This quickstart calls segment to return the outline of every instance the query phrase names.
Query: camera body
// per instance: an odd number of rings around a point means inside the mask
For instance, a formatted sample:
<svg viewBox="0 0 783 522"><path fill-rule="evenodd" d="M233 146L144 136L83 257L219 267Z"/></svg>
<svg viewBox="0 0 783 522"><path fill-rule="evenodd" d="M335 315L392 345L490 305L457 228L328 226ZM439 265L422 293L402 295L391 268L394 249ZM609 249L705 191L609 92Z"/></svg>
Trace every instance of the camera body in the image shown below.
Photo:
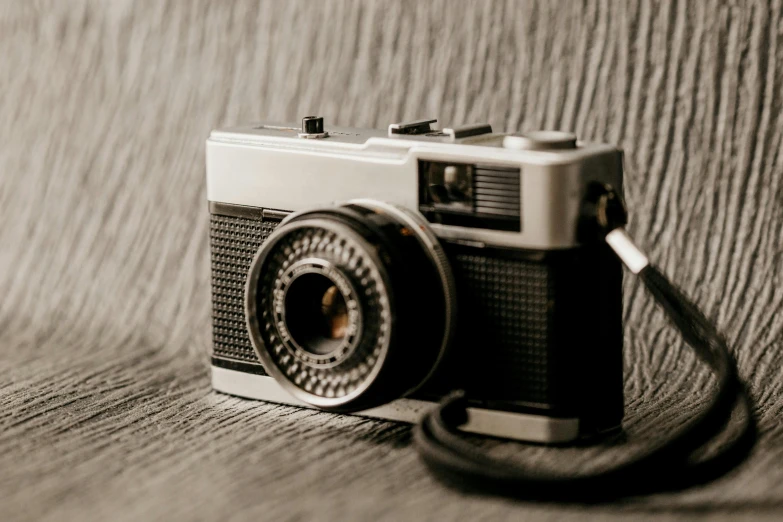
<svg viewBox="0 0 783 522"><path fill-rule="evenodd" d="M623 416L622 342L622 273L620 263L602 240L582 232L581 220L591 186L609 185L622 194L622 152L611 145L580 143L570 133L543 131L514 135L493 133L488 124L432 130L433 119L390 125L386 131L323 126L321 117L306 117L301 125L259 124L214 131L207 141L207 191L211 221L213 329L212 382L215 390L243 397L409 422L453 389L465 390L470 406L466 431L526 441L560 443L618 428Z"/></svg>

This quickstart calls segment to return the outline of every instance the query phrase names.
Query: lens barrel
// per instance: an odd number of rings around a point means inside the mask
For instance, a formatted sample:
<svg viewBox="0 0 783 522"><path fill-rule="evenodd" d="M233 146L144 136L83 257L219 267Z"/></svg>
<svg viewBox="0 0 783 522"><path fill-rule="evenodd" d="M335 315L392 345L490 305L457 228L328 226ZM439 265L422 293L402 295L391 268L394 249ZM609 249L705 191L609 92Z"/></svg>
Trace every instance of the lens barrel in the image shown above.
<svg viewBox="0 0 783 522"><path fill-rule="evenodd" d="M257 354L268 373L297 398L314 406L333 411L351 412L372 408L408 394L424 383L443 357L451 338L456 310L453 277L437 239L420 216L403 209L375 201L362 200L338 206L295 214L281 224L260 248L251 266L246 289L246 312L248 331Z"/></svg>

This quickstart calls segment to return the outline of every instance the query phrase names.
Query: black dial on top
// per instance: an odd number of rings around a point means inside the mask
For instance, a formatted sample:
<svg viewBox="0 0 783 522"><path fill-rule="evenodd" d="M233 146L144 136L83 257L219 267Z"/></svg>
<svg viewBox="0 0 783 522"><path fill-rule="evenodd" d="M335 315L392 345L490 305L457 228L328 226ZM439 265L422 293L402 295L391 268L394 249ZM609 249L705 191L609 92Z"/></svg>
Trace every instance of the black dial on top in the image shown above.
<svg viewBox="0 0 783 522"><path fill-rule="evenodd" d="M324 121L323 117L315 116L307 116L302 119L302 133L307 134L322 134L324 131Z"/></svg>

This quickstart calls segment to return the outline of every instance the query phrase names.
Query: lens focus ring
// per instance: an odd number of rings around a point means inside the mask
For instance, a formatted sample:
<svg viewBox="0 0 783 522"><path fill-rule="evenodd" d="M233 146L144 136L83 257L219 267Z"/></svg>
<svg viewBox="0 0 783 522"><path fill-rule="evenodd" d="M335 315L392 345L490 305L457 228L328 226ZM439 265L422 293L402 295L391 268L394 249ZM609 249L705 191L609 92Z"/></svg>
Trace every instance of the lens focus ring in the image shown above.
<svg viewBox="0 0 783 522"><path fill-rule="evenodd" d="M383 277L376 264L368 255L371 249L349 230L324 222L315 224L305 222L295 225L277 238L271 237L263 249L264 257L260 264L255 296L258 333L264 345L263 362L272 363L285 379L307 394L325 399L338 401L352 394L360 393L376 371L388 345L390 328L390 307ZM290 327L294 321L313 322L320 319L312 315L294 319L293 315L306 312L306 306L296 307L286 310L286 295L303 276L296 271L320 275L332 282L354 317L347 326L354 329L334 350L320 354L297 340ZM313 402L313 396L306 399Z"/></svg>
<svg viewBox="0 0 783 522"><path fill-rule="evenodd" d="M331 263L321 258L309 257L292 263L288 260L282 264L282 274L275 278L265 278L264 283L273 285L272 299L263 298L267 306L262 309L265 329L270 330L275 326L280 339L300 361L313 366L326 368L342 362L356 346L362 326L360 301L352 283ZM342 304L341 319L332 319L324 309L326 297L338 295Z"/></svg>
<svg viewBox="0 0 783 522"><path fill-rule="evenodd" d="M453 324L453 287L449 267L436 254L439 248L435 235L422 237L422 226L405 215L382 206L353 202L344 205L295 214L278 227L261 247L251 266L246 289L246 315L249 334L260 360L269 374L297 398L315 406L336 411L357 411L375 407L410 393L429 378L441 360L451 335Z"/></svg>

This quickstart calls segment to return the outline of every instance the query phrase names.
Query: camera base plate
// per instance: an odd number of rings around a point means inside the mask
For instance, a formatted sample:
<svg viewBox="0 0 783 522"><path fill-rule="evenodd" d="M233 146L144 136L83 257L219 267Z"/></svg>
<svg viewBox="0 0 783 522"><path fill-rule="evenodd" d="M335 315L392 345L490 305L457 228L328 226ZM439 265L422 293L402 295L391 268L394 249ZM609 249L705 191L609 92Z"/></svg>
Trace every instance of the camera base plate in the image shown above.
<svg viewBox="0 0 783 522"><path fill-rule="evenodd" d="M461 429L467 432L521 441L553 444L569 442L579 438L579 418L556 418L539 415L510 412L480 408L468 408L469 420ZM272 377L212 366L212 386L216 391L245 398L315 409L314 407L296 399L278 384ZM434 402L402 398L380 407L355 413L359 416L409 423L416 423L426 411L435 406Z"/></svg>

